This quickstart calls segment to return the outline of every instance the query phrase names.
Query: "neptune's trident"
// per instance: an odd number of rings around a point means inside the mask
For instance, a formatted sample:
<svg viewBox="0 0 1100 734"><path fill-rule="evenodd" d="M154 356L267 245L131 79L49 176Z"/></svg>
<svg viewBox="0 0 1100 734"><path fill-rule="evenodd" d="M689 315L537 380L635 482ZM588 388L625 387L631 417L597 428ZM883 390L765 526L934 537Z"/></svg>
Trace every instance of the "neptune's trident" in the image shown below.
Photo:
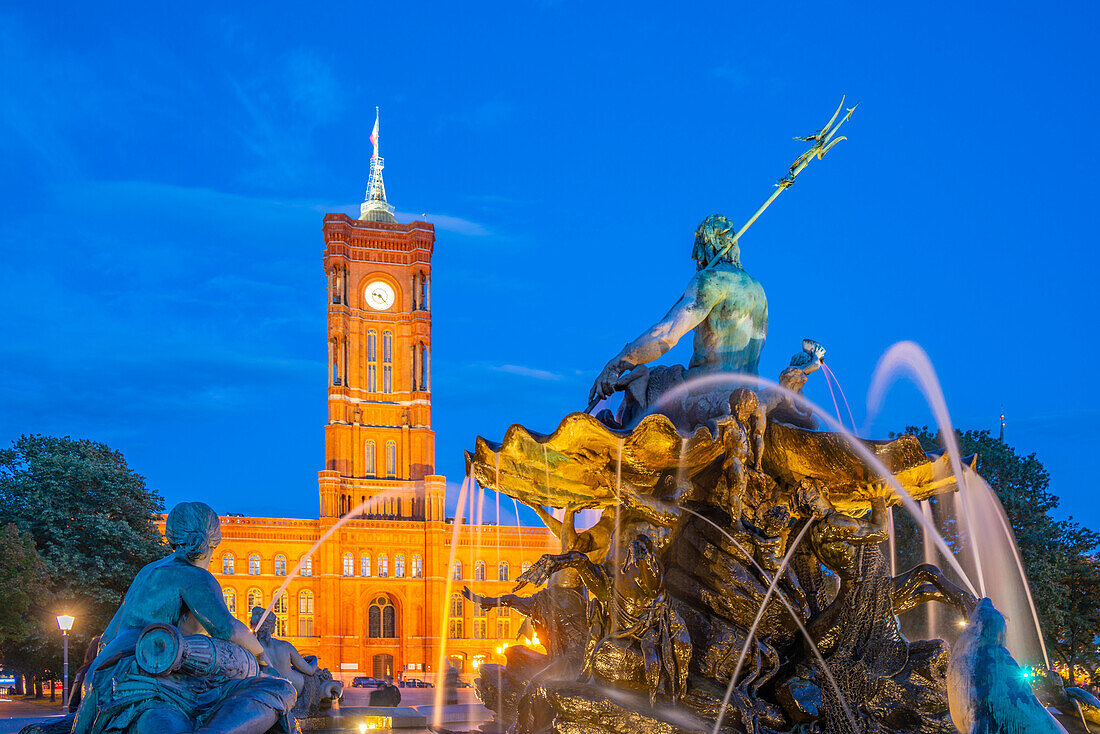
<svg viewBox="0 0 1100 734"><path fill-rule="evenodd" d="M833 116L822 129L809 136L803 137L795 137L794 139L814 143L809 149L796 159L785 176L777 181L775 190L746 223L734 236L707 264L707 268L713 267L778 196L783 191L793 185L798 174L815 158L822 159L829 150L847 137L834 137L839 129L851 116L858 105L848 108L844 117L837 122L837 118L844 105L844 96Z"/></svg>

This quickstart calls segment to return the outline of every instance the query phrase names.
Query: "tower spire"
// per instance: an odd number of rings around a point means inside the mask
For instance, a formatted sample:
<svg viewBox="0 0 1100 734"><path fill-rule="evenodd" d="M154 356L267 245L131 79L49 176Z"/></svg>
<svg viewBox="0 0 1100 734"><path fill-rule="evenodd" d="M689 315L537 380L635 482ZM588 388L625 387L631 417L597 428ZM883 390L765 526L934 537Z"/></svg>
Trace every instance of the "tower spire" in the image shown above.
<svg viewBox="0 0 1100 734"><path fill-rule="evenodd" d="M379 154L379 108L376 106L376 118L370 138L373 148L369 181L364 201L361 205L361 213L359 219L363 221L370 221L395 223L394 207L388 204L382 175L384 164L383 158Z"/></svg>

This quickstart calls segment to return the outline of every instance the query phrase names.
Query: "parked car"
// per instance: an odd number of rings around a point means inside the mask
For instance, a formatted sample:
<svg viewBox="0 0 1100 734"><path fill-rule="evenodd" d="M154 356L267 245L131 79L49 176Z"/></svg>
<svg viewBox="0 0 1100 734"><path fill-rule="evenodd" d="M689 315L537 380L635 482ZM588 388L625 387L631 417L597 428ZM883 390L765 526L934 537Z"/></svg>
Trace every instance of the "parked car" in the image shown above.
<svg viewBox="0 0 1100 734"><path fill-rule="evenodd" d="M376 678L367 676L360 676L354 678L352 682L352 688L380 688L382 685L382 681Z"/></svg>
<svg viewBox="0 0 1100 734"><path fill-rule="evenodd" d="M432 683L424 681L420 679L412 678L402 680L401 685L407 688L430 688L434 687Z"/></svg>

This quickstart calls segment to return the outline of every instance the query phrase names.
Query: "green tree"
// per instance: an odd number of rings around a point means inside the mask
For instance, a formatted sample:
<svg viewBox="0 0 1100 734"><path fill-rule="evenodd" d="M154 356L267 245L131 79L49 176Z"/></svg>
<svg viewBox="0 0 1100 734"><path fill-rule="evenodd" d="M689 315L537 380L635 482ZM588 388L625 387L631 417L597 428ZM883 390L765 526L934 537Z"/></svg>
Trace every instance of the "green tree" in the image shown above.
<svg viewBox="0 0 1100 734"><path fill-rule="evenodd" d="M0 588L3 592L0 596L0 661L38 679L48 666L47 638L43 634L45 622L53 605L53 594L45 563L39 554L29 533L22 533L13 522L0 527Z"/></svg>
<svg viewBox="0 0 1100 734"><path fill-rule="evenodd" d="M161 496L145 487L144 478L130 470L121 454L101 443L80 439L25 434L0 452L0 525L14 524L23 537L32 537L52 589L51 608L41 610L36 630L24 638L24 644L8 653L18 658L9 662L37 676L55 673L60 661L60 636L53 617L66 611L78 617L70 641L70 652L76 651L78 661L89 639L104 630L134 576L145 565L167 552L153 515L164 511Z"/></svg>

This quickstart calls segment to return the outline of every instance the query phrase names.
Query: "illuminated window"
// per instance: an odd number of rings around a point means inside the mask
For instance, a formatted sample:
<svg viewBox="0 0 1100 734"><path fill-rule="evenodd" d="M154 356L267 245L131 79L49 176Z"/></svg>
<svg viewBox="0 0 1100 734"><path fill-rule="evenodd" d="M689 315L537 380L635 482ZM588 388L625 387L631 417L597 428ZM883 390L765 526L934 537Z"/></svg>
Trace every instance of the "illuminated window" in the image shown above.
<svg viewBox="0 0 1100 734"><path fill-rule="evenodd" d="M374 393L377 389L377 333L373 330L369 330L367 336L367 390Z"/></svg>
<svg viewBox="0 0 1100 734"><path fill-rule="evenodd" d="M273 612L276 618L276 628L274 633L276 636L283 637L287 636L287 612L288 606L285 594L278 597L273 608Z"/></svg>
<svg viewBox="0 0 1100 734"><path fill-rule="evenodd" d="M479 581L485 581L485 563L479 560L475 563L474 572L474 580Z"/></svg>
<svg viewBox="0 0 1100 734"><path fill-rule="evenodd" d="M312 575L312 560L311 556L306 556L302 562L300 574L302 576L307 576L307 577Z"/></svg>
<svg viewBox="0 0 1100 734"><path fill-rule="evenodd" d="M354 556L350 553L345 553L343 557L343 574L346 578L354 575Z"/></svg>
<svg viewBox="0 0 1100 734"><path fill-rule="evenodd" d="M225 574L230 575L234 574L235 560L234 556L230 553L223 554L222 563L222 573Z"/></svg>
<svg viewBox="0 0 1100 734"><path fill-rule="evenodd" d="M503 561L498 564L498 579L501 581L509 581L509 564L505 561Z"/></svg>
<svg viewBox="0 0 1100 734"><path fill-rule="evenodd" d="M376 474L375 442L372 440L366 442L365 455L365 472L366 476L374 477Z"/></svg>
<svg viewBox="0 0 1100 734"><path fill-rule="evenodd" d="M394 567L394 578L405 578L405 559L402 554L398 554L395 558Z"/></svg>
<svg viewBox="0 0 1100 734"><path fill-rule="evenodd" d="M486 662L487 658L486 654L476 654L471 659L471 670L478 670L480 666Z"/></svg>
<svg viewBox="0 0 1100 734"><path fill-rule="evenodd" d="M385 596L379 596L372 601L368 611L368 638L396 638L395 608L389 598Z"/></svg>
<svg viewBox="0 0 1100 734"><path fill-rule="evenodd" d="M461 618L463 615L463 596L460 594L453 594L451 598L450 617Z"/></svg>
<svg viewBox="0 0 1100 734"><path fill-rule="evenodd" d="M250 555L248 560L249 566L249 575L258 575L261 573L260 566L260 556L255 554Z"/></svg>
<svg viewBox="0 0 1100 734"><path fill-rule="evenodd" d="M308 590L301 590L298 595L298 610L299 614L314 614L314 596L312 591Z"/></svg>
<svg viewBox="0 0 1100 734"><path fill-rule="evenodd" d="M236 615L236 595L234 589L225 589L223 592L224 599L227 607L231 615Z"/></svg>
<svg viewBox="0 0 1100 734"><path fill-rule="evenodd" d="M486 639L487 629L486 631L487 623L485 619L474 619L473 635L474 639Z"/></svg>
<svg viewBox="0 0 1100 734"><path fill-rule="evenodd" d="M502 639L510 639L510 624L508 619L497 619L497 638Z"/></svg>
<svg viewBox="0 0 1100 734"><path fill-rule="evenodd" d="M452 667L454 667L459 673L464 672L465 668L465 656L460 653L456 653L449 656L449 661Z"/></svg>
<svg viewBox="0 0 1100 734"><path fill-rule="evenodd" d="M371 577L371 558L370 554L363 553L360 558L360 574L364 577Z"/></svg>
<svg viewBox="0 0 1100 734"><path fill-rule="evenodd" d="M461 619L451 619L448 625L448 635L449 639L463 639L463 623Z"/></svg>
<svg viewBox="0 0 1100 734"><path fill-rule="evenodd" d="M383 578L388 577L388 559L385 554L381 554L378 558L378 577Z"/></svg>
<svg viewBox="0 0 1100 734"><path fill-rule="evenodd" d="M418 555L414 555L411 560L411 578L422 578L422 558Z"/></svg>
<svg viewBox="0 0 1100 734"><path fill-rule="evenodd" d="M386 474L387 478L393 478L397 476L396 444L393 440L386 443Z"/></svg>
<svg viewBox="0 0 1100 734"><path fill-rule="evenodd" d="M247 617L251 614L251 610L257 607L263 607L262 594L259 589L250 589L247 594L247 602L248 608L245 615Z"/></svg>
<svg viewBox="0 0 1100 734"><path fill-rule="evenodd" d="M286 576L286 556L280 554L275 557L275 575L280 576Z"/></svg>
<svg viewBox="0 0 1100 734"><path fill-rule="evenodd" d="M462 565L460 561L455 561L453 569L453 576L454 580L462 580Z"/></svg>
<svg viewBox="0 0 1100 734"><path fill-rule="evenodd" d="M387 331L383 333L383 387L382 392L387 393L393 392L392 375L392 344L393 338L391 332Z"/></svg>

